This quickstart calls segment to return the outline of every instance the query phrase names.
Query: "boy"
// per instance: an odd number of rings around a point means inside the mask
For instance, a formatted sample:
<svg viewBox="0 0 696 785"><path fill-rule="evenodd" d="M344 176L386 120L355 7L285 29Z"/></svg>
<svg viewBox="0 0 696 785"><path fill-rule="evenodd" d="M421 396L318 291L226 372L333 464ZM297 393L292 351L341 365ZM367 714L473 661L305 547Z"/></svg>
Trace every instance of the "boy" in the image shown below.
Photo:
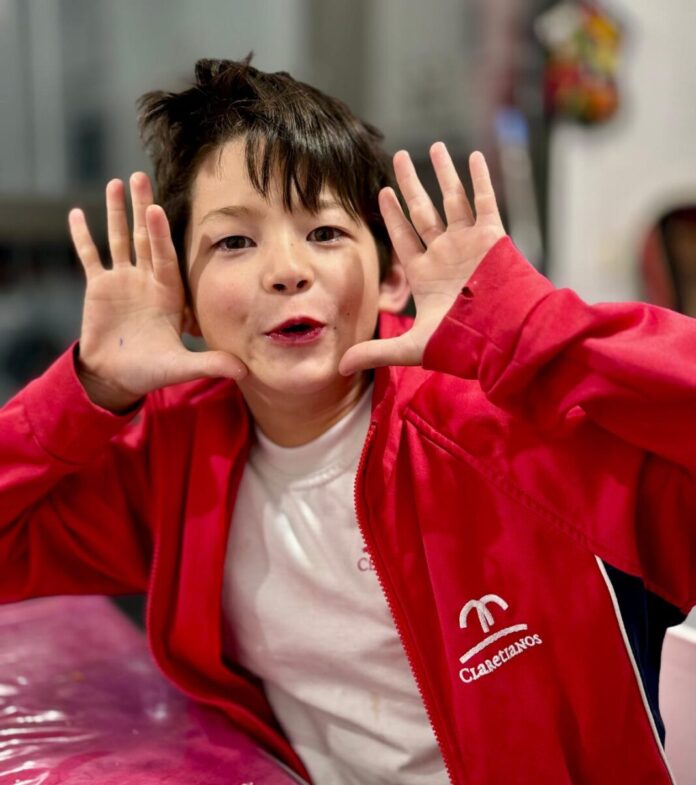
<svg viewBox="0 0 696 785"><path fill-rule="evenodd" d="M3 448L0 593L5 602L50 593L118 593L149 590L147 625L153 654L165 674L194 698L219 707L268 750L316 783L637 783L669 783L656 695L660 648L666 626L679 622L694 602L696 327L687 317L641 305L587 306L569 291L557 291L524 261L505 236L483 158L471 156L475 216L443 144L433 145L431 159L444 197L444 220L438 215L404 151L394 156L394 172L411 217L407 221L391 188L378 135L339 103L283 74L262 74L246 63L199 61L193 88L178 94L151 93L142 99L141 125L156 167L159 207L143 174L132 176L134 260L131 256L123 187L117 180L106 186L111 269L103 268L80 210L70 213L70 229L88 279L80 343L6 406L0 421ZM184 327L205 337L209 352L188 353L179 340ZM398 316L411 288L418 313L413 324Z"/></svg>

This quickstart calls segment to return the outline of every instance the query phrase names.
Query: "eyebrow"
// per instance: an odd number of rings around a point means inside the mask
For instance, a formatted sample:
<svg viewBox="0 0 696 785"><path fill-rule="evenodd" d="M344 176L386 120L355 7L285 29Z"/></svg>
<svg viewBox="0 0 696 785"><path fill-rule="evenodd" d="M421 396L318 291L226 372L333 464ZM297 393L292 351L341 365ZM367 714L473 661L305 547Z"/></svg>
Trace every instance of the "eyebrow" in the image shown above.
<svg viewBox="0 0 696 785"><path fill-rule="evenodd" d="M252 216L259 215L261 211L242 205L230 205L214 209L203 216L198 225L200 225L219 216L238 218L242 218ZM327 211L333 209L346 210L341 203L334 199L320 199L317 203L317 212Z"/></svg>
<svg viewBox="0 0 696 785"><path fill-rule="evenodd" d="M250 208L239 205L232 205L214 209L209 212L200 220L199 225L200 225L218 216L233 217L246 217L256 212Z"/></svg>

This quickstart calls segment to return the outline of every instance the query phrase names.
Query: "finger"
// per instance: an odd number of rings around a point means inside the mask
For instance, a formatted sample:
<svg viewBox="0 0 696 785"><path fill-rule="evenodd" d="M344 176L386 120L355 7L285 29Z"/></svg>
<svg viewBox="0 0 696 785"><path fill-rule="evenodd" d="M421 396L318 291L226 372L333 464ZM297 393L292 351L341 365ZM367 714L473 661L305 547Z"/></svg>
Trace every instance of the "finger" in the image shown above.
<svg viewBox="0 0 696 785"><path fill-rule="evenodd" d="M88 227L84 213L80 208L73 208L68 215L68 221L71 238L77 254L88 279L95 274L103 270L99 254Z"/></svg>
<svg viewBox="0 0 696 785"><path fill-rule="evenodd" d="M423 245L418 235L405 215L393 188L385 188L379 193L378 200L381 213L395 252L402 263L407 264L414 257L423 253Z"/></svg>
<svg viewBox="0 0 696 785"><path fill-rule="evenodd" d="M186 349L182 346L181 351L172 356L170 364L171 369L165 384L176 384L191 381L202 378L227 378L238 381L244 378L248 372L246 365L236 356L222 351L212 351L194 352Z"/></svg>
<svg viewBox="0 0 696 785"><path fill-rule="evenodd" d="M500 215L487 164L482 152L476 151L470 155L469 163L474 193L474 201L476 212L476 223L482 223L503 225Z"/></svg>
<svg viewBox="0 0 696 785"><path fill-rule="evenodd" d="M430 156L443 198L443 205L448 226L460 224L471 226L474 222L473 212L463 184L460 179L450 155L444 143L437 142L430 147Z"/></svg>
<svg viewBox="0 0 696 785"><path fill-rule="evenodd" d="M130 241L125 202L125 191L122 181L116 179L111 181L106 185L107 226L109 248L114 267L131 265Z"/></svg>
<svg viewBox="0 0 696 785"><path fill-rule="evenodd" d="M394 170L399 187L409 210L410 219L419 235L427 246L431 242L446 229L428 194L420 182L409 154L402 150L394 155Z"/></svg>
<svg viewBox="0 0 696 785"><path fill-rule="evenodd" d="M163 209L158 205L150 205L146 211L146 225L150 241L152 266L155 279L166 286L181 286L181 279L176 252L171 236L169 225Z"/></svg>
<svg viewBox="0 0 696 785"><path fill-rule="evenodd" d="M406 334L394 338L373 340L357 344L349 348L344 354L339 363L339 373L345 376L368 369L392 365L418 365L420 361L420 354L414 341Z"/></svg>
<svg viewBox="0 0 696 785"><path fill-rule="evenodd" d="M133 240L135 251L136 265L147 267L151 267L151 254L150 241L146 223L146 211L148 206L153 203L153 196L149 178L142 172L135 172L130 179L130 185L133 216Z"/></svg>

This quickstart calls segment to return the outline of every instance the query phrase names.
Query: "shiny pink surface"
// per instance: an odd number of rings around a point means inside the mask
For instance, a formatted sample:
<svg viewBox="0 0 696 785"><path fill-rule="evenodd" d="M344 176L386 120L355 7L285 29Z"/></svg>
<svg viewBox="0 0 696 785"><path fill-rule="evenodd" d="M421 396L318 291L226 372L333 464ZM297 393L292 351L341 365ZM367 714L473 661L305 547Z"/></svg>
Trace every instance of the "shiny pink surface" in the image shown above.
<svg viewBox="0 0 696 785"><path fill-rule="evenodd" d="M0 607L0 782L15 785L152 785L165 782L169 785L288 785L299 782L232 727L224 714L192 703L165 681L152 661L142 634L106 599L97 597L63 597L34 600Z"/></svg>

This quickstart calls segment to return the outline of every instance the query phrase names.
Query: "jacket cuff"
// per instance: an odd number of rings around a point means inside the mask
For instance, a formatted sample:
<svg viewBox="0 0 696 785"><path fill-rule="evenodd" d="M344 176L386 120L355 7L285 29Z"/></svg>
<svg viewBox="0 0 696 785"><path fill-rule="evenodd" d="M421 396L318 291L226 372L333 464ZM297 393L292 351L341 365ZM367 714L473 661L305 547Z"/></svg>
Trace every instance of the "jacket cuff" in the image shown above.
<svg viewBox="0 0 696 785"><path fill-rule="evenodd" d="M538 303L554 290L553 285L526 260L509 238L505 237L498 241L485 256L426 345L422 363L424 368L471 379L478 378L484 354L493 352L509 356L513 353L525 320Z"/></svg>
<svg viewBox="0 0 696 785"><path fill-rule="evenodd" d="M19 395L31 432L40 446L53 457L68 463L83 464L103 450L106 443L121 431L133 419L140 406L122 415L114 414L92 403L80 382L76 370L77 341L51 365L47 371L28 385Z"/></svg>

